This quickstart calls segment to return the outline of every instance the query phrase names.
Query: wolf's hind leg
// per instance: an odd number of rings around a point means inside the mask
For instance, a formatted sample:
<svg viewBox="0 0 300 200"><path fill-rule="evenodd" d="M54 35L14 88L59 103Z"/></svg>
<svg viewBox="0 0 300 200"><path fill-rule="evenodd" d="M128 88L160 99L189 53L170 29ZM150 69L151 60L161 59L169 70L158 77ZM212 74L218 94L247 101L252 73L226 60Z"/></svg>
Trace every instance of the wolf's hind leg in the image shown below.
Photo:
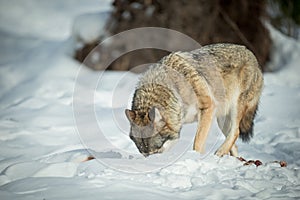
<svg viewBox="0 0 300 200"><path fill-rule="evenodd" d="M244 142L248 142L252 136L253 134L253 121L256 114L257 107L258 103L258 100L251 102L247 102L247 104L246 105L241 102L235 107L231 109L230 114L230 120L231 126L229 131L224 143L221 146L216 153L218 156L222 156L228 154L230 151L230 155L237 156L237 148L235 144L235 142L240 135L243 141Z"/></svg>
<svg viewBox="0 0 300 200"><path fill-rule="evenodd" d="M222 132L226 138L230 132L232 125L231 113L229 112L227 115L223 116L221 116L217 118L219 127L221 128ZM236 145L237 144L233 144L230 150L230 155L233 156L237 157L238 155L238 149Z"/></svg>
<svg viewBox="0 0 300 200"><path fill-rule="evenodd" d="M227 135L227 133L225 133L226 138L224 142L218 150L217 149L216 155L221 156L226 155L230 153L235 156L237 156L237 147L235 146L235 142L237 139L239 135L239 123L241 119L242 113L240 107L236 106L232 107L234 108L231 108L229 117L230 119L230 128Z"/></svg>

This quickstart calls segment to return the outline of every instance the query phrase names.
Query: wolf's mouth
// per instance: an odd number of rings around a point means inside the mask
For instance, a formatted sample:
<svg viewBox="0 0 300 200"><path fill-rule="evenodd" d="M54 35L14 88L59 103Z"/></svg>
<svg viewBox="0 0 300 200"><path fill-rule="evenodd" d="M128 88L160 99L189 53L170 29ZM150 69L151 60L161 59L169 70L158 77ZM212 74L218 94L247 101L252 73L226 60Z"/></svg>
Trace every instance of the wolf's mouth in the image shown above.
<svg viewBox="0 0 300 200"><path fill-rule="evenodd" d="M165 141L162 147L158 149L156 149L152 151L145 153L146 152L141 153L146 157L148 157L148 156L153 154L162 153L169 150L170 148L174 146L174 145L178 140L179 139L175 139L173 140L169 140Z"/></svg>

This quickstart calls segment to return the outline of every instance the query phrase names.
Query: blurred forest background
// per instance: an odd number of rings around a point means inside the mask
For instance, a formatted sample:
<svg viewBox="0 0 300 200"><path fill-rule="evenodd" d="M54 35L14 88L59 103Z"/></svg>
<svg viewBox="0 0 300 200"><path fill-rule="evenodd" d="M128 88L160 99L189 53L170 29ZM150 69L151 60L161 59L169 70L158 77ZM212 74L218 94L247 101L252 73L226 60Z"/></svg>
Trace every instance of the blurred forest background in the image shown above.
<svg viewBox="0 0 300 200"><path fill-rule="evenodd" d="M239 44L243 44L253 51L257 58L263 71L271 71L265 66L269 59L272 43L267 26L268 23L283 33L291 37L298 39L299 35L300 15L300 0L194 0L175 0L171 1L161 0L114 0L112 12L106 26L107 35L100 36L97 40L85 44L78 48L75 55L76 59L82 62L93 49L107 36L116 34L129 29L141 27L160 27L172 29L188 35L202 45L221 42L229 42ZM169 53L163 50L151 49L145 49L130 52L115 60L108 68L112 70L128 70L138 65L157 62L161 58ZM95 70L102 70L106 68L101 62L91 62L87 62L89 67ZM110 53L100 49L101 57L105 57L104 53Z"/></svg>

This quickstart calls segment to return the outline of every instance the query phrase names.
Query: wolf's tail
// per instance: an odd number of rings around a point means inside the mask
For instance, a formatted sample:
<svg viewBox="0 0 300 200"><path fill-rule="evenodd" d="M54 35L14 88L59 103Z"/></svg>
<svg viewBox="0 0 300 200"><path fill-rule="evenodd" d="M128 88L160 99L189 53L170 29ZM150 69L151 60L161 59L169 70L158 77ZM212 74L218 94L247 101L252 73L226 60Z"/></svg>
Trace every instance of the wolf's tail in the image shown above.
<svg viewBox="0 0 300 200"><path fill-rule="evenodd" d="M243 142L249 142L251 138L253 135L253 128L254 124L253 121L255 117L257 110L258 106L257 105L250 109L247 109L245 114L241 120L239 127L240 134L239 135L241 138Z"/></svg>

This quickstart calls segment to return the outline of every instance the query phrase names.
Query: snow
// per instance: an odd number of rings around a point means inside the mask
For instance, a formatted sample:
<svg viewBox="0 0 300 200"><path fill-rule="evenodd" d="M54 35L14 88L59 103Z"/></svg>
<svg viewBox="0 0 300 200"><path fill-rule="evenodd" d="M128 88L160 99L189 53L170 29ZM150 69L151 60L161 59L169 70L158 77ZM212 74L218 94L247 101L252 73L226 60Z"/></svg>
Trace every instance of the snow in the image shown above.
<svg viewBox="0 0 300 200"><path fill-rule="evenodd" d="M212 154L224 139L215 123L212 128L207 145L207 154L201 155L193 151L191 146L196 126L191 124L184 127L179 142L169 151L163 154L150 156L147 160L140 155L128 136L129 125L124 114L124 109L129 106L132 93L138 76L129 72L95 72L83 67L86 79L76 80L77 74L81 66L70 56L76 45L73 40L79 36L83 41L93 40L103 33L103 21L99 21L99 27L93 27L99 18L104 19L111 8L108 0L91 0L87 1L71 0L62 1L58 0L46 1L33 0L19 1L13 0L7 1L1 0L0 5L0 109L0 199L125 199L298 199L300 195L300 117L300 81L299 77L300 43L283 35L269 26L274 45L269 69L276 69L276 73L266 73L264 89L258 114L255 123L255 135L248 145L238 141L239 154L246 159L260 159L264 164L258 167L254 165L244 166L242 162L231 156L217 157ZM75 123L73 109L73 93L75 85L85 91L90 91L90 81L99 79L99 83L95 91L95 97L92 102L82 94L80 101L83 106L94 105L97 122L103 134L95 135L89 115L82 114L82 124ZM281 168L274 160L285 160L289 165L285 168ZM97 159L86 161L89 155L94 155ZM90 131L82 133L79 128Z"/></svg>

